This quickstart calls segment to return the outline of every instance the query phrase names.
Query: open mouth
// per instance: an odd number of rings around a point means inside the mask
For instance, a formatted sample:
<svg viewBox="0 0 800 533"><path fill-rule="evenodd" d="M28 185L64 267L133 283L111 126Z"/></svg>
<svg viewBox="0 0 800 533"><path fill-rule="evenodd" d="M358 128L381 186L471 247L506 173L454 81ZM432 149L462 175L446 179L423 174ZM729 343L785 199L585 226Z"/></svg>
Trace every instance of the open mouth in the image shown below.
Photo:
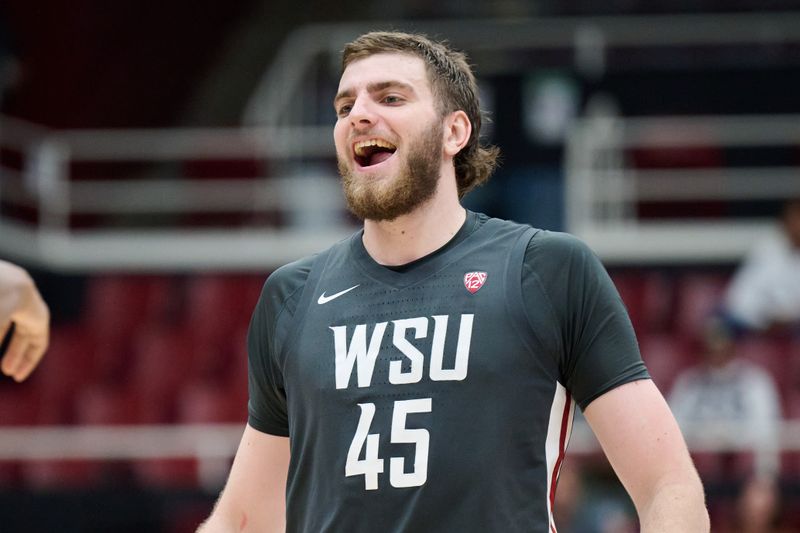
<svg viewBox="0 0 800 533"><path fill-rule="evenodd" d="M370 167L383 162L390 158L397 150L396 146L382 139L371 139L360 141L354 144L354 158L357 164L362 167Z"/></svg>

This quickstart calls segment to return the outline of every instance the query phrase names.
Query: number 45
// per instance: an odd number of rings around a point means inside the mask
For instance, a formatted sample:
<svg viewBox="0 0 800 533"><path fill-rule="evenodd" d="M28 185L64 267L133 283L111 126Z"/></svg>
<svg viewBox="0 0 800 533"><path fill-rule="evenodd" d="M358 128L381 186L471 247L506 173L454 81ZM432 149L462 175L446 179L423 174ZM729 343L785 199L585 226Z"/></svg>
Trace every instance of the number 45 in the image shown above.
<svg viewBox="0 0 800 533"><path fill-rule="evenodd" d="M405 473L405 459L401 457L390 457L390 485L396 488L403 488L423 485L427 479L429 444L429 432L425 429L406 429L406 418L408 414L432 412L432 398L424 398L410 400L395 401L394 405L391 430L391 443L415 444L414 467L412 472ZM365 475L365 490L378 490L378 475L384 472L384 460L379 458L379 434L368 434L376 410L375 403L359 404L361 413L358 425L347 455L345 470L345 477ZM359 459L362 449L365 449L364 459Z"/></svg>

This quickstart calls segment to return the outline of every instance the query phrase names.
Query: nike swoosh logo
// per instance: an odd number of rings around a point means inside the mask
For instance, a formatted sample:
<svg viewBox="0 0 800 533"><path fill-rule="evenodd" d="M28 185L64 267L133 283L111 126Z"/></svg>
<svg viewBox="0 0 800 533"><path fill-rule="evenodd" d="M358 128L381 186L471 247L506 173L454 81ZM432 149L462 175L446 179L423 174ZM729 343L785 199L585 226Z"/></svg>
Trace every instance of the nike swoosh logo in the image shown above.
<svg viewBox="0 0 800 533"><path fill-rule="evenodd" d="M331 301L351 291L360 286L359 284L326 297L324 291L320 296L317 303L321 305Z"/></svg>

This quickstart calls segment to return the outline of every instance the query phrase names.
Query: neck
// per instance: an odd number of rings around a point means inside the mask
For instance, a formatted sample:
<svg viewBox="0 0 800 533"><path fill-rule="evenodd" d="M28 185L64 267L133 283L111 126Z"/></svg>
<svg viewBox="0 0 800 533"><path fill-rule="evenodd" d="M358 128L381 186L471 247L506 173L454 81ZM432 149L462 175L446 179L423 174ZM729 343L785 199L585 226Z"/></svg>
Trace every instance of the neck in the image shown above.
<svg viewBox="0 0 800 533"><path fill-rule="evenodd" d="M365 220L363 242L368 253L377 263L388 266L403 265L430 254L443 246L458 232L466 218L466 211L459 203L453 180L453 186L449 187L449 180L440 179L439 189L430 200L419 206L412 212L391 221L381 221Z"/></svg>

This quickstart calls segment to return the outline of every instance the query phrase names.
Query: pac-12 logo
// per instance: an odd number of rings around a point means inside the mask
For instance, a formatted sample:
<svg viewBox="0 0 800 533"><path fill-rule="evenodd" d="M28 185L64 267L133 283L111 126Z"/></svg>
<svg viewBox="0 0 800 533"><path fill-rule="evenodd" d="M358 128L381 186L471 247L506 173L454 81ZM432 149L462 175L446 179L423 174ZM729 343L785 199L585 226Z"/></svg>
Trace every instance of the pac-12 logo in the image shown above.
<svg viewBox="0 0 800 533"><path fill-rule="evenodd" d="M476 272L469 272L464 275L464 284L466 288L469 292L474 294L476 292L483 286L487 278L487 273L475 271Z"/></svg>

